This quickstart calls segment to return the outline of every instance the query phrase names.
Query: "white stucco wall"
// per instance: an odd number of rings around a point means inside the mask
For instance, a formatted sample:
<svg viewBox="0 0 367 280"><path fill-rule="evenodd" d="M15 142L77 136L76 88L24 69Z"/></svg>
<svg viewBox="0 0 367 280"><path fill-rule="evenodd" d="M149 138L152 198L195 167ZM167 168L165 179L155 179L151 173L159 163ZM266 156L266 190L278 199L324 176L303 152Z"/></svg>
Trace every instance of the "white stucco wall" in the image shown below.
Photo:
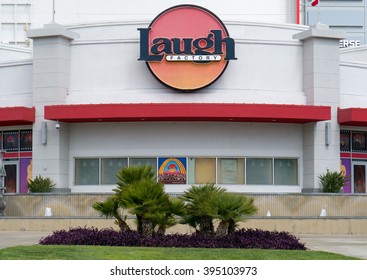
<svg viewBox="0 0 367 280"><path fill-rule="evenodd" d="M231 103L267 103L290 104L305 104L306 100L303 91L302 52L302 44L297 40L292 39L292 35L307 29L303 27L290 25L275 25L233 22L225 23L230 35L236 42L236 56L238 60L230 62L226 70L219 80L209 87L191 94L182 94L166 88L151 75L144 62L137 61L139 54L139 27L147 27L149 23L126 22L68 27L70 31L80 34L80 38L73 41L71 51L70 88L66 103L104 103L107 95L109 103L174 102L208 102Z"/></svg>
<svg viewBox="0 0 367 280"><path fill-rule="evenodd" d="M33 107L32 94L32 60L19 60L15 61L0 62L0 107L18 106Z"/></svg>
<svg viewBox="0 0 367 280"><path fill-rule="evenodd" d="M341 62L340 66L341 72L340 89L341 87L340 104L340 108L357 107L366 107L367 101L367 49L366 45L361 47L352 48L341 51Z"/></svg>
<svg viewBox="0 0 367 280"><path fill-rule="evenodd" d="M32 50L28 48L3 44L0 43L0 62L4 62L17 60L24 59L31 59L32 57Z"/></svg>

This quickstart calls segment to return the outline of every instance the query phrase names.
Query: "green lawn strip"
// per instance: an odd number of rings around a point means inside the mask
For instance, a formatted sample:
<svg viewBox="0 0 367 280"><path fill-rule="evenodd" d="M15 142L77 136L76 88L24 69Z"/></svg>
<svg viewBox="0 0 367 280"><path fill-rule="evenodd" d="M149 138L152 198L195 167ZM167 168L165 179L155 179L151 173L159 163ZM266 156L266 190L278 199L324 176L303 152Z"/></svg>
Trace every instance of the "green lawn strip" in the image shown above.
<svg viewBox="0 0 367 280"><path fill-rule="evenodd" d="M7 248L0 250L0 260L357 260L357 258L349 257L342 255L318 251L284 250L243 249L217 249L195 248L173 248L139 247L86 246L39 245L34 245L30 246L18 246Z"/></svg>

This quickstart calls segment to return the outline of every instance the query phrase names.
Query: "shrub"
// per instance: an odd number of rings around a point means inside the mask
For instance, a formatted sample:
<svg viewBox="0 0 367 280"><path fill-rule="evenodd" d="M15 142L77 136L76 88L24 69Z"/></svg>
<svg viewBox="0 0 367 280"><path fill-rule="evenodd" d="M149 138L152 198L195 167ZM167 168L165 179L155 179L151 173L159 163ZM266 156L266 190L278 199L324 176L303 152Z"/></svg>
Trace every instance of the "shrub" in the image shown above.
<svg viewBox="0 0 367 280"><path fill-rule="evenodd" d="M186 212L183 216L182 223L188 224L193 227L199 232L211 235L214 231L213 218L214 218L212 212L215 212L214 205L213 207L212 203L218 194L224 193L226 189L216 186L213 184L209 184L201 186L193 186L184 192L180 197L184 201L186 205Z"/></svg>
<svg viewBox="0 0 367 280"><path fill-rule="evenodd" d="M110 229L103 229L99 230L95 228L75 228L67 231L65 230L55 231L52 235L42 238L39 243L43 245L88 245L111 246L159 247L203 248L220 248L269 249L292 250L306 250L305 244L299 242L298 238L287 232L278 232L255 229L241 229L232 234L220 237L215 237L204 234L179 234L155 235L149 238L142 239L137 231L129 231L123 232Z"/></svg>
<svg viewBox="0 0 367 280"><path fill-rule="evenodd" d="M148 238L157 232L164 234L167 228L178 223L176 215L180 215L183 211L184 205L181 201L176 201L170 198L164 190L164 185L156 180L155 174L152 170L152 166L129 166L121 169L116 175L118 179L117 188L112 190L116 193L102 202L96 202L91 206L102 216L107 218L114 217L115 223L119 225L121 231L129 231L130 229L125 220L120 214L120 208L128 211L136 216L137 227L138 231L142 238Z"/></svg>
<svg viewBox="0 0 367 280"><path fill-rule="evenodd" d="M197 232L204 233L210 235L214 235L214 227L213 222L216 218L220 222L215 234L218 236L222 236L236 232L235 231L237 222L245 220L247 216L255 214L258 211L254 204L254 199L241 194L229 193L225 188L216 186L213 183L201 186L193 186L187 190L180 197L186 204L186 210L182 216L183 218L181 222L188 224L196 229Z"/></svg>
<svg viewBox="0 0 367 280"><path fill-rule="evenodd" d="M338 171L331 172L327 169L327 173L324 174L317 177L321 180L320 181L322 186L322 192L327 193L339 193L340 190L345 184L348 180L344 175L342 172L336 172Z"/></svg>
<svg viewBox="0 0 367 280"><path fill-rule="evenodd" d="M51 192L52 189L55 185L55 183L49 178L48 177L44 178L39 175L33 180L29 180L27 184L28 190L32 193L44 193Z"/></svg>

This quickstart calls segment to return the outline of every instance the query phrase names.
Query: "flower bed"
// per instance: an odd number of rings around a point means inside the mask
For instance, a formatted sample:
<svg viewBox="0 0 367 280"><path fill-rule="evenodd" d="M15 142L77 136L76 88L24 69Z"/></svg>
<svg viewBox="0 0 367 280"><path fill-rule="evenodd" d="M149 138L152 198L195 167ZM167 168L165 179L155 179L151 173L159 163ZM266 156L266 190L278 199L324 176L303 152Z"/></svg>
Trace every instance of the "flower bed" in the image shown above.
<svg viewBox="0 0 367 280"><path fill-rule="evenodd" d="M63 230L53 232L53 234L41 239L39 244L46 245L87 245L110 246L127 246L150 247L173 247L196 248L227 248L260 249L300 250L306 250L305 245L299 242L297 237L287 232L278 232L255 229L244 229L237 231L233 234L222 237L215 237L198 234L169 234L162 236L158 235L143 240L136 231L124 232L120 232L113 229L79 228L74 228L67 231Z"/></svg>

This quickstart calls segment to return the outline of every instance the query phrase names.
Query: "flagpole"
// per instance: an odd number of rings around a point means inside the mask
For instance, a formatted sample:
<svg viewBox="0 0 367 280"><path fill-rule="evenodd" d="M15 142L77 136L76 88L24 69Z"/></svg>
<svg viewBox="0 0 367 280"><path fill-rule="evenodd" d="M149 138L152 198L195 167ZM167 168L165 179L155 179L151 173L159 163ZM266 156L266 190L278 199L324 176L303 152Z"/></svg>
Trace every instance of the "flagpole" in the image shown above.
<svg viewBox="0 0 367 280"><path fill-rule="evenodd" d="M52 13L52 23L55 23L55 12L56 14L55 9L55 0L53 0L53 4L52 9L53 10Z"/></svg>
<svg viewBox="0 0 367 280"><path fill-rule="evenodd" d="M318 18L317 23L320 23L320 6L321 0L319 0L319 2L317 6L318 10Z"/></svg>

